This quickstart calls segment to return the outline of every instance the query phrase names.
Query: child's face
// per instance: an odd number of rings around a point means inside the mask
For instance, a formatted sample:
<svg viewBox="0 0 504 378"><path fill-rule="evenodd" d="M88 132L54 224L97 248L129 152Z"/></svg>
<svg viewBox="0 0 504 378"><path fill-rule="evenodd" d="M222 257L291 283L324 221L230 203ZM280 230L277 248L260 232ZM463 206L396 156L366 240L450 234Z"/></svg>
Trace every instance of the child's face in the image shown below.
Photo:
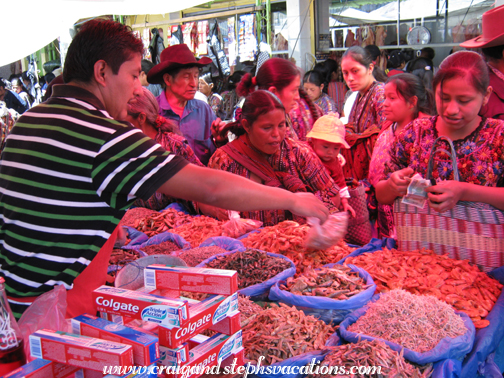
<svg viewBox="0 0 504 378"><path fill-rule="evenodd" d="M383 104L384 115L388 121L401 123L405 121L413 120L415 108L413 104L405 100L397 91L396 84L392 82L385 85L385 100Z"/></svg>
<svg viewBox="0 0 504 378"><path fill-rule="evenodd" d="M315 85L315 84L307 82L303 84L303 87L306 92L311 100L314 101L316 100L321 96L323 88L323 84L320 86Z"/></svg>
<svg viewBox="0 0 504 378"><path fill-rule="evenodd" d="M329 142L324 140L316 139L312 139L312 143L313 149L317 156L324 162L328 163L334 161L337 157L340 151L342 145L341 144Z"/></svg>

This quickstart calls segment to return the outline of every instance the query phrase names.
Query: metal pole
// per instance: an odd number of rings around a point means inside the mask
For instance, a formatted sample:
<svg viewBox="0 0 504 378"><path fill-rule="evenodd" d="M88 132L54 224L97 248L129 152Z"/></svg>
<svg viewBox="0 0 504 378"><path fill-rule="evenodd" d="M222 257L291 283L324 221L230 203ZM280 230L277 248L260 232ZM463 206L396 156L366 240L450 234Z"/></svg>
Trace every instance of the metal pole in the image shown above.
<svg viewBox="0 0 504 378"><path fill-rule="evenodd" d="M267 24L266 28L267 36L266 43L271 46L272 41L271 40L271 0L266 0L266 12L265 10L266 16L266 24Z"/></svg>
<svg viewBox="0 0 504 378"><path fill-rule="evenodd" d="M448 0L445 0L445 20L444 37L444 42L448 41L447 40L448 32Z"/></svg>
<svg viewBox="0 0 504 378"><path fill-rule="evenodd" d="M401 45L400 44L400 0L397 0L397 46Z"/></svg>
<svg viewBox="0 0 504 378"><path fill-rule="evenodd" d="M261 16L260 12L256 12L256 22L257 42L259 46L259 44L261 40L261 26L262 22L261 20ZM262 5L262 0L256 0L256 7L258 7Z"/></svg>

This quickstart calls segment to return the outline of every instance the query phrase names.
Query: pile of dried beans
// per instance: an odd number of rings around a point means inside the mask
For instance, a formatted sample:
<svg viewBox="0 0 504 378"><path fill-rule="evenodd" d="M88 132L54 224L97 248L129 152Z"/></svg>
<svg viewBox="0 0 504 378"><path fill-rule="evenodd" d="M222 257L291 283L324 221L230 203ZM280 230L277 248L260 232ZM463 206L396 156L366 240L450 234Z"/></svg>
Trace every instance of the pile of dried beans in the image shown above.
<svg viewBox="0 0 504 378"><path fill-rule="evenodd" d="M245 249L247 250L237 252L223 256L218 256L206 264L207 267L218 269L234 270L238 272L238 288L242 289L260 283L264 282L291 267L291 263L283 258L270 256L266 252L252 249Z"/></svg>
<svg viewBox="0 0 504 378"><path fill-rule="evenodd" d="M296 266L298 275L306 269L313 268L317 268L330 263L334 263L339 261L350 254L355 249L350 247L343 241L332 247L325 250L318 250L305 248L304 244L306 236L309 230L309 225L301 225L293 221L285 221L273 226L264 227L257 232L250 233L247 237L241 240L246 247L259 249L269 252L282 254L292 260Z"/></svg>
<svg viewBox="0 0 504 378"><path fill-rule="evenodd" d="M466 333L467 329L461 317L455 313L453 308L444 302L430 295L416 295L400 289L396 289L381 295L377 302L370 302L366 312L356 322L349 326L348 330L355 333L374 337L393 342L416 352L423 353L431 350L445 337L455 338Z"/></svg>
<svg viewBox="0 0 504 378"><path fill-rule="evenodd" d="M324 349L325 344L330 335L334 333L333 327L314 317L305 315L302 311L284 304L277 305L273 302L270 308L264 309L256 315L242 322L243 342L246 358L256 364L260 356L264 356L263 365L269 365L307 352Z"/></svg>
<svg viewBox="0 0 504 378"><path fill-rule="evenodd" d="M414 294L428 294L446 302L458 310L465 312L473 321L476 328L483 328L489 325L489 321L481 319L487 316L500 295L503 285L480 270L466 260L454 260L445 255L437 255L429 250L401 251L384 249L373 253L367 253L351 258L346 259L345 264L353 264L362 268L370 274L377 285L377 292L384 292L397 288L406 290Z"/></svg>
<svg viewBox="0 0 504 378"><path fill-rule="evenodd" d="M425 378L429 377L432 369L431 364L420 367L415 366L405 360L401 351L400 353L393 350L384 342L377 340L370 341L366 340L360 340L359 342L331 347L332 351L325 357L319 366L333 367L333 374L309 374L306 378L343 377L355 378L360 377L369 377L414 378ZM344 374L354 366L369 369L369 374ZM380 371L373 372L373 368L380 368ZM345 373L337 374L338 371L342 373L341 368L344 368Z"/></svg>
<svg viewBox="0 0 504 378"><path fill-rule="evenodd" d="M358 273L354 272L348 267L340 265L336 265L332 268L323 267L316 270L308 269L296 278L289 277L285 284L280 285L281 290L286 290L296 295L313 296L321 296L331 298L337 300L346 300L355 295L365 290L370 286L360 277Z"/></svg>

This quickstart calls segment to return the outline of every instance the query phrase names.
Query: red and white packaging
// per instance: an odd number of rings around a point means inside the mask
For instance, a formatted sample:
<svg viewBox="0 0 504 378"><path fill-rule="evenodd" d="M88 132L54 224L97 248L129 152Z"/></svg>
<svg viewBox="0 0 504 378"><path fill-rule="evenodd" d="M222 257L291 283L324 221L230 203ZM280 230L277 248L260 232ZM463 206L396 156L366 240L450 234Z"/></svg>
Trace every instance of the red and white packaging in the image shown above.
<svg viewBox="0 0 504 378"><path fill-rule="evenodd" d="M167 369L166 377L171 377L178 378L183 376L186 378L194 378L203 375L205 370L217 365L231 356L236 355L240 355L243 351L243 346L242 333L241 330L232 336L220 334L214 335L204 342L190 350L190 358L188 363L182 367L176 374ZM194 371L194 374L186 374L190 371Z"/></svg>
<svg viewBox="0 0 504 378"><path fill-rule="evenodd" d="M193 292L226 295L231 295L238 291L238 276L236 271L219 269L202 268L164 265L160 264L154 264L147 266L144 270L144 283L146 288L155 289L166 289Z"/></svg>
<svg viewBox="0 0 504 378"><path fill-rule="evenodd" d="M233 314L238 310L238 298L237 293L227 297L220 295L210 297L198 303L190 305L190 318L188 322L181 327L168 327L160 326L158 330L158 334L160 346L164 346L170 348L175 348L194 336L224 320L228 315ZM225 324L221 328L225 329Z"/></svg>
<svg viewBox="0 0 504 378"><path fill-rule="evenodd" d="M105 366L125 366L133 365L133 351L131 346L110 341L68 333L44 329L35 332L29 336L30 344L30 352L33 357L45 359L82 368L102 371Z"/></svg>
<svg viewBox="0 0 504 378"><path fill-rule="evenodd" d="M160 358L158 337L133 327L129 327L111 322L95 316L87 314L83 314L79 316L71 319L72 331L75 334L107 340L133 346L133 356L135 364L141 366L148 366L153 364Z"/></svg>
<svg viewBox="0 0 504 378"><path fill-rule="evenodd" d="M92 294L93 301L97 310L98 311L110 314L153 322L165 326L181 326L189 320L189 314L187 301L179 299L165 298L145 293L103 285L95 290Z"/></svg>
<svg viewBox="0 0 504 378"><path fill-rule="evenodd" d="M78 367L68 365L38 358L18 368L3 376L2 378L65 378L81 369Z"/></svg>

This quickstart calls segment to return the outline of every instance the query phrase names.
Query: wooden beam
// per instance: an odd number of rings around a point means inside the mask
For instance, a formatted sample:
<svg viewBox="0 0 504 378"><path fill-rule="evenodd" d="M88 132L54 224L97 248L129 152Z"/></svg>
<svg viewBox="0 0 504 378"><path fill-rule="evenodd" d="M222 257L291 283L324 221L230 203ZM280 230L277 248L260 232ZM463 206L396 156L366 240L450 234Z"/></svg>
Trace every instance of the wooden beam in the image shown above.
<svg viewBox="0 0 504 378"><path fill-rule="evenodd" d="M142 24L133 24L131 28L152 27L163 25L178 24L188 22L204 20L208 20L213 18L230 16L238 14L248 13L262 11L264 8L264 6L253 6L249 7L232 10L212 13L199 16L187 17L176 19L159 21L155 22L149 22Z"/></svg>

